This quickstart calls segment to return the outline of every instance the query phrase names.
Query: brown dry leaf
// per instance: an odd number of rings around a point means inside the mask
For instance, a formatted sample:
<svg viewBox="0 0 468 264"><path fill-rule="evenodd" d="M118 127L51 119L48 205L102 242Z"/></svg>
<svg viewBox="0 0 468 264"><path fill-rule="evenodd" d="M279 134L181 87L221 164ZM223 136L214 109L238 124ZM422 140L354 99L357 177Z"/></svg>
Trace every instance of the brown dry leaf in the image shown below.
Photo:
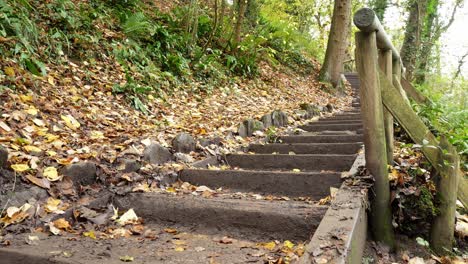
<svg viewBox="0 0 468 264"><path fill-rule="evenodd" d="M6 211L5 215L1 218L0 219L0 223L2 223L4 228L5 227L9 225L19 223L23 221L27 218L29 217L28 211L31 207L31 205L27 203L25 203L25 204L18 208L13 206L6 209Z"/></svg>
<svg viewBox="0 0 468 264"><path fill-rule="evenodd" d="M224 236L219 242L223 244L231 244L235 241L236 241L235 239L227 237L228 236Z"/></svg>
<svg viewBox="0 0 468 264"><path fill-rule="evenodd" d="M25 177L30 181L36 185L42 188L49 189L50 189L50 182L46 179L42 178L38 178L32 175L28 174Z"/></svg>
<svg viewBox="0 0 468 264"><path fill-rule="evenodd" d="M179 232L174 228L166 228L163 230L167 233L172 234L176 234Z"/></svg>
<svg viewBox="0 0 468 264"><path fill-rule="evenodd" d="M59 229L67 231L71 230L71 226L69 222L64 218L60 218L54 221L53 222L54 226Z"/></svg>

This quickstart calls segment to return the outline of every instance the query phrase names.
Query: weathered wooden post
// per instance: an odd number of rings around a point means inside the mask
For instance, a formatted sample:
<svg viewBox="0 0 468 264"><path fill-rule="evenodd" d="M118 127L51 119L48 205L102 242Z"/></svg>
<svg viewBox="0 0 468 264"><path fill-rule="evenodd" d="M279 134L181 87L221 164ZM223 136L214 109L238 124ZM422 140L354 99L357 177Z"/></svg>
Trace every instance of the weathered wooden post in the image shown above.
<svg viewBox="0 0 468 264"><path fill-rule="evenodd" d="M379 84L377 64L377 50L375 32L366 33L364 32L356 32L356 64L360 80L360 87L361 109L364 127L364 140L365 148L366 166L375 178L374 191L374 196L372 200L371 215L371 220L373 233L376 240L383 242L392 247L394 246L394 236L391 223L390 194L387 165L387 155L383 116L383 108Z"/></svg>
<svg viewBox="0 0 468 264"><path fill-rule="evenodd" d="M393 138L394 136L393 117L388 110L384 108L384 122L386 142L387 156L387 161L389 165L393 165L393 151L394 147L393 146L394 142ZM379 52L379 56L378 60L380 69L384 72L386 77L391 81L393 77L392 76L392 54L391 50L384 50L380 49Z"/></svg>
<svg viewBox="0 0 468 264"><path fill-rule="evenodd" d="M444 255L452 252L452 247L454 240L455 219L458 182L460 177L459 172L459 158L456 149L450 144L445 136L441 136L439 157L440 161L440 172L436 180L437 195L439 202L439 214L434 219L431 228L431 247L439 254Z"/></svg>
<svg viewBox="0 0 468 264"><path fill-rule="evenodd" d="M377 39L382 32L386 39L386 34L372 10L366 8L358 11L354 17L354 23L362 31L356 33L356 66L358 71L360 82L360 87L361 109L364 127L364 140L365 148L366 166L375 179L374 189L371 210L371 226L374 238L378 241L383 242L392 248L395 246L393 228L391 223L390 194L387 165L387 154L383 115L383 108L379 80L379 74L377 64Z"/></svg>

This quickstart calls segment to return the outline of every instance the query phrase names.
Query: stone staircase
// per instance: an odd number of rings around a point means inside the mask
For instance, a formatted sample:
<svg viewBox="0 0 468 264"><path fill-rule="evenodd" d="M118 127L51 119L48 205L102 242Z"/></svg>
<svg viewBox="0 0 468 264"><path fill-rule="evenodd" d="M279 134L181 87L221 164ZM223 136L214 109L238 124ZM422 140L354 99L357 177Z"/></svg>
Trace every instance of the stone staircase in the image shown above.
<svg viewBox="0 0 468 264"><path fill-rule="evenodd" d="M293 244L310 242L325 215L332 218L338 225L346 222L336 219L335 212L327 212L329 206L318 204L319 200L330 195L330 187L339 188L342 184L342 173L350 170L363 144L362 130L358 94L358 79L354 74L345 75L352 85L355 99L348 111L311 122L299 128L303 130L298 134L281 136L275 143L265 144L251 144L245 154L230 154L220 160L215 158L198 163L199 167L183 170L179 176L180 180L196 186L206 186L214 190L222 190L222 194L205 197L201 195L165 193L133 193L114 198L113 203L122 210L132 208L152 230L160 230L155 241L146 240L133 244L115 241L104 244L97 243L90 246L97 255L103 254L107 256L99 260L87 259L87 255L72 262L63 257L54 259L59 263L88 263L95 261L102 263L119 263L118 256L123 254L136 255L144 263L265 263L266 253L260 255L255 245L262 242L291 240ZM27 248L31 257L22 256L21 250L0 253L12 263L20 263L24 260L37 260L37 263L48 263L48 258L38 258L45 253L39 249ZM73 247L79 250L87 245L81 241L65 240L58 237L42 242L43 246L60 249ZM312 262L307 258L301 258L302 263ZM214 165L223 169L212 170ZM174 232L166 230L178 230Z"/></svg>

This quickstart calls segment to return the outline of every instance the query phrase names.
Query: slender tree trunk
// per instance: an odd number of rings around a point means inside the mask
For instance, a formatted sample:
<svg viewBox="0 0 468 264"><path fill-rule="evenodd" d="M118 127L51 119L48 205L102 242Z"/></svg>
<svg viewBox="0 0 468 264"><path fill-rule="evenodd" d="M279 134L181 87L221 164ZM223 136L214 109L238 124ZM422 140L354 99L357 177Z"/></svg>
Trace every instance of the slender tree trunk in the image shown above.
<svg viewBox="0 0 468 264"><path fill-rule="evenodd" d="M324 61L319 76L319 80L332 83L333 87L336 87L339 81L340 75L343 69L343 63L348 39L351 13L351 0L335 0L331 27Z"/></svg>
<svg viewBox="0 0 468 264"><path fill-rule="evenodd" d="M238 11L237 18L235 26L234 35L234 41L233 45L234 47L233 49L235 53L237 53L239 44L241 40L241 35L242 25L245 15L245 13L247 5L247 0L239 0L238 3Z"/></svg>
<svg viewBox="0 0 468 264"><path fill-rule="evenodd" d="M421 84L425 81L427 72L426 74L428 64L431 54L432 48L434 44L434 37L433 33L435 20L437 17L437 13L439 1L437 0L429 0L428 5L427 15L422 36L421 50L417 60L415 75L415 83Z"/></svg>
<svg viewBox="0 0 468 264"><path fill-rule="evenodd" d="M406 24L406 28L404 40L401 50L400 54L403 62L403 64L406 69L406 80L412 81L416 63L416 59L421 46L421 32L426 10L428 0L412 0L409 4L409 16Z"/></svg>

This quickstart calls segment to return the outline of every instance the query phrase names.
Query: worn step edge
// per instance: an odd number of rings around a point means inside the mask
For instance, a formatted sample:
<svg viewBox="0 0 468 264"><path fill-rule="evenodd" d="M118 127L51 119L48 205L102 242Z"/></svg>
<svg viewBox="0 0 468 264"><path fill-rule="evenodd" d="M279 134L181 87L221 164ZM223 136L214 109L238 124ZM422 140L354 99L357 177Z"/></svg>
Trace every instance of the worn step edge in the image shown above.
<svg viewBox="0 0 468 264"><path fill-rule="evenodd" d="M72 262L61 260L53 259L52 261L50 256L43 254L44 252L39 253L35 252L29 252L24 250L20 250L7 248L0 248L0 257L1 263L10 264L48 264L52 263L57 264L76 264L76 262Z"/></svg>
<svg viewBox="0 0 468 264"><path fill-rule="evenodd" d="M363 124L362 120L360 119L355 119L339 120L321 119L318 120L313 122L307 123L310 124Z"/></svg>
<svg viewBox="0 0 468 264"><path fill-rule="evenodd" d="M349 170L355 158L355 155L346 155L330 154L326 155L316 154L300 154L296 155L274 154L276 155L268 154L257 154L253 155L245 154L231 154L226 157L227 164L233 167L237 167L246 169L263 170L290 170L297 169L311 171L320 171L324 170L329 171L342 171Z"/></svg>
<svg viewBox="0 0 468 264"><path fill-rule="evenodd" d="M356 143L351 143L287 143L279 144L281 143L261 144L251 144L249 147L249 151L260 154L271 154L274 152L281 154L288 154L293 151L296 154L356 154L363 144L359 143Z"/></svg>
<svg viewBox="0 0 468 264"><path fill-rule="evenodd" d="M179 178L183 181L198 185L205 185L211 188L228 188L232 191L252 192L256 193L280 195L292 197L299 197L304 196L317 200L326 197L329 193L330 187L338 188L341 183L341 173L305 173L262 171L240 170L214 170L192 169L185 169L180 173Z"/></svg>
<svg viewBox="0 0 468 264"><path fill-rule="evenodd" d="M342 264L349 263L362 263L362 259L367 236L367 209L368 199L366 193L355 189L350 189L344 182L336 195L310 242L306 245L304 255L295 263L299 264L322 263L318 260L326 259L328 263L338 263ZM365 166L365 159L364 154L359 154L349 172L349 175L355 175L359 166ZM339 251L334 247L322 247L328 242L337 245L335 242L337 234L340 238Z"/></svg>
<svg viewBox="0 0 468 264"><path fill-rule="evenodd" d="M244 235L261 234L268 233L270 239L288 239L297 241L309 238L319 224L327 209L325 206L309 205L302 202L284 201L277 201L273 203L269 201L213 198L206 198L190 195L178 195L147 193L140 193L136 194L128 194L124 197L116 197L114 201L119 208L133 208L138 216L142 217L148 222L163 223L174 223L197 228L197 232L218 233L221 229L224 233L234 231Z"/></svg>
<svg viewBox="0 0 468 264"><path fill-rule="evenodd" d="M280 137L280 140L284 143L335 143L356 142L362 142L363 140L363 136L361 135L316 135L314 136L284 136Z"/></svg>
<svg viewBox="0 0 468 264"><path fill-rule="evenodd" d="M312 132L317 131L335 131L352 130L352 131L360 129L363 127L362 124L313 124L312 123L298 127L303 130Z"/></svg>

